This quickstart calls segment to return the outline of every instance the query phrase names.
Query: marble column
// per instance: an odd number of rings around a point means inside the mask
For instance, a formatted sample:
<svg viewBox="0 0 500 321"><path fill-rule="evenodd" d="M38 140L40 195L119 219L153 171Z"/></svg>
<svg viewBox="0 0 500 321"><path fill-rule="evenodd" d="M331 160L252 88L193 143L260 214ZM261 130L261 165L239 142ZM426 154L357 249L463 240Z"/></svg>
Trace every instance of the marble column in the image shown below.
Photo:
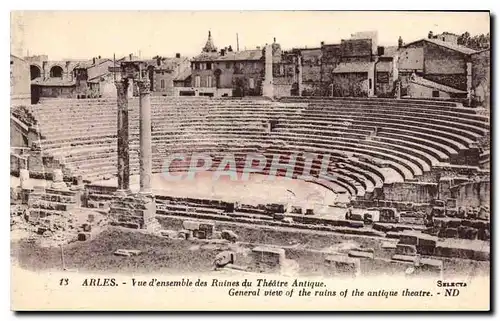
<svg viewBox="0 0 500 321"><path fill-rule="evenodd" d="M117 174L118 184L117 189L120 191L128 191L130 184L129 152L129 141L128 118L128 99L127 95L128 89L128 79L125 79L115 82L117 90L117 152L118 160L117 166L118 170Z"/></svg>
<svg viewBox="0 0 500 321"><path fill-rule="evenodd" d="M139 90L140 100L140 160L140 192L146 194L150 194L151 192L152 159L152 145L151 122L151 102L150 83L148 79L137 80Z"/></svg>

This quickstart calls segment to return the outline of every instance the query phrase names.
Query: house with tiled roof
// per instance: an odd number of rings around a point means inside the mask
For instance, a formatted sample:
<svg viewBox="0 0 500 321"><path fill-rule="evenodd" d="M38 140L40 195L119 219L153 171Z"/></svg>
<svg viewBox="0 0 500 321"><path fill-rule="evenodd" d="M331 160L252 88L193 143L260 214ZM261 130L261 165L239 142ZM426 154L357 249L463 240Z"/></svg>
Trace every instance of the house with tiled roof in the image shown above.
<svg viewBox="0 0 500 321"><path fill-rule="evenodd" d="M370 96L374 95L375 83L374 85L376 55L374 54L373 49L376 45L376 37L367 38L363 38L361 33L357 33L356 36L350 39L342 39L340 45L340 57L339 62L332 72L333 75L331 93L334 96Z"/></svg>
<svg viewBox="0 0 500 321"><path fill-rule="evenodd" d="M176 53L175 57L157 57L149 62L149 74L151 90L152 95L163 96L170 96L179 95L177 87L181 87L190 86L191 72L191 67L189 58L185 57L181 57L180 53Z"/></svg>
<svg viewBox="0 0 500 321"><path fill-rule="evenodd" d="M447 97L451 95L458 98L465 98L469 96L472 90L472 57L477 51L467 47L456 44L454 41L444 41L440 39L430 38L425 38L406 44L400 49L398 57L398 69L399 77L401 81L402 95L423 97L424 93L429 93L428 89L421 93L417 93L415 88L407 89L415 83L410 81L410 76L415 75L428 81L427 85L435 83L435 89L428 98ZM442 88L452 88L456 91L443 91ZM419 88L426 88L419 85Z"/></svg>
<svg viewBox="0 0 500 321"><path fill-rule="evenodd" d="M214 44L210 31L207 41L200 54L195 57L191 60L191 87L183 89L179 91L179 95L214 96L256 96L261 94L261 86L264 75L264 61L263 50L259 48L248 50L235 51L231 46L218 50Z"/></svg>
<svg viewBox="0 0 500 321"><path fill-rule="evenodd" d="M458 97L463 97L467 95L467 92L459 89L454 88L441 84L435 82L416 75L417 74L412 74L409 79L408 89L407 92L407 96L413 98L427 98L431 97L436 98L443 98L448 99Z"/></svg>

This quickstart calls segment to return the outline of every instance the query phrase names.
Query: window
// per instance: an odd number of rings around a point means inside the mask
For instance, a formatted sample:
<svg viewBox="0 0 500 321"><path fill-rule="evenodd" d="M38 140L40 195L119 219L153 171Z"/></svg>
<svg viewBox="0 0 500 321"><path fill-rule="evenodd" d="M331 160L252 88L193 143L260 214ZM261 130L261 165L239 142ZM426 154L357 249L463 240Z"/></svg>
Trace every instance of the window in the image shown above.
<svg viewBox="0 0 500 321"><path fill-rule="evenodd" d="M212 87L212 76L207 76L207 87Z"/></svg>
<svg viewBox="0 0 500 321"><path fill-rule="evenodd" d="M254 62L252 64L253 69L256 69L257 68L257 64L258 63Z"/></svg>
<svg viewBox="0 0 500 321"><path fill-rule="evenodd" d="M53 78L62 78L63 71L62 67L58 66L55 66L50 69L50 77Z"/></svg>
<svg viewBox="0 0 500 321"><path fill-rule="evenodd" d="M280 76L284 75L284 66L285 65L281 64L279 66L279 75L282 75Z"/></svg>
<svg viewBox="0 0 500 321"><path fill-rule="evenodd" d="M201 70L205 70L206 68L206 63L201 63Z"/></svg>
<svg viewBox="0 0 500 321"><path fill-rule="evenodd" d="M372 80L370 77L369 82L369 89L372 89Z"/></svg>
<svg viewBox="0 0 500 321"><path fill-rule="evenodd" d="M195 69L198 70L200 69L200 64L199 63L195 63Z"/></svg>
<svg viewBox="0 0 500 321"><path fill-rule="evenodd" d="M210 63L207 63L207 70L211 70L212 68L212 63L208 62Z"/></svg>
<svg viewBox="0 0 500 321"><path fill-rule="evenodd" d="M253 78L249 78L249 87L250 89L254 89L255 87L254 80Z"/></svg>
<svg viewBox="0 0 500 321"><path fill-rule="evenodd" d="M231 68L231 63L230 62L226 62L226 68L229 69Z"/></svg>
<svg viewBox="0 0 500 321"><path fill-rule="evenodd" d="M239 64L239 68L241 71L244 67L244 65L241 61Z"/></svg>
<svg viewBox="0 0 500 321"><path fill-rule="evenodd" d="M200 76L196 76L195 79L195 87L200 87Z"/></svg>
<svg viewBox="0 0 500 321"><path fill-rule="evenodd" d="M165 89L165 80L163 79L161 79L160 84L161 89Z"/></svg>
<svg viewBox="0 0 500 321"><path fill-rule="evenodd" d="M439 97L439 91L437 90L433 90L432 93L432 97Z"/></svg>
<svg viewBox="0 0 500 321"><path fill-rule="evenodd" d="M389 72L377 72L377 78L376 82L379 83L389 83Z"/></svg>

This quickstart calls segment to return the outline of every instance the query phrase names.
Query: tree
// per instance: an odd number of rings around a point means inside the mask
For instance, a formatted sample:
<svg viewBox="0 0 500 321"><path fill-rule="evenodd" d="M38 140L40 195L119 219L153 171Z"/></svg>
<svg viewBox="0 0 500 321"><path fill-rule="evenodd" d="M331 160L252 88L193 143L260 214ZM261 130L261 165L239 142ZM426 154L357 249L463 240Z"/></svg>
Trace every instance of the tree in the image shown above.
<svg viewBox="0 0 500 321"><path fill-rule="evenodd" d="M490 35L488 32L485 36L485 34L476 35L472 37L471 38L470 33L466 32L464 33L458 37L457 42L460 45L462 45L475 50L479 50L486 49L490 48Z"/></svg>

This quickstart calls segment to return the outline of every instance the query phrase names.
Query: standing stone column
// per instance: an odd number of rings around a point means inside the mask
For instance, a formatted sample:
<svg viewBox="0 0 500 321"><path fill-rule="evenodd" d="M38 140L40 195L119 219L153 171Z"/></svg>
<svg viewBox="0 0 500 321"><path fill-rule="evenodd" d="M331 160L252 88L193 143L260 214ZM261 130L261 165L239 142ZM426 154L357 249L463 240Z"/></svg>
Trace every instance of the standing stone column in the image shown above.
<svg viewBox="0 0 500 321"><path fill-rule="evenodd" d="M473 92L472 87L472 62L468 61L467 63L466 61L467 75L466 73L467 79L467 96L469 107L471 104L472 96Z"/></svg>
<svg viewBox="0 0 500 321"><path fill-rule="evenodd" d="M272 98L274 96L273 87L273 59L272 46L268 44L265 48L265 76L263 84L263 96Z"/></svg>
<svg viewBox="0 0 500 321"><path fill-rule="evenodd" d="M152 146L151 123L151 103L150 84L148 79L138 80L137 82L139 90L140 100L140 193L150 194L151 192L152 159Z"/></svg>
<svg viewBox="0 0 500 321"><path fill-rule="evenodd" d="M129 190L130 179L129 156L129 141L128 118L128 99L127 95L128 89L128 79L126 78L115 82L117 90L117 150L118 160L117 166L118 170L117 174L118 184L118 191L125 191Z"/></svg>
<svg viewBox="0 0 500 321"><path fill-rule="evenodd" d="M20 188L23 189L27 189L29 188L28 184L29 180L29 170L25 169L21 169L19 170Z"/></svg>
<svg viewBox="0 0 500 321"><path fill-rule="evenodd" d="M302 92L303 88L302 83L302 57L299 55L297 58L298 79L297 84L298 82L298 96L302 96Z"/></svg>

